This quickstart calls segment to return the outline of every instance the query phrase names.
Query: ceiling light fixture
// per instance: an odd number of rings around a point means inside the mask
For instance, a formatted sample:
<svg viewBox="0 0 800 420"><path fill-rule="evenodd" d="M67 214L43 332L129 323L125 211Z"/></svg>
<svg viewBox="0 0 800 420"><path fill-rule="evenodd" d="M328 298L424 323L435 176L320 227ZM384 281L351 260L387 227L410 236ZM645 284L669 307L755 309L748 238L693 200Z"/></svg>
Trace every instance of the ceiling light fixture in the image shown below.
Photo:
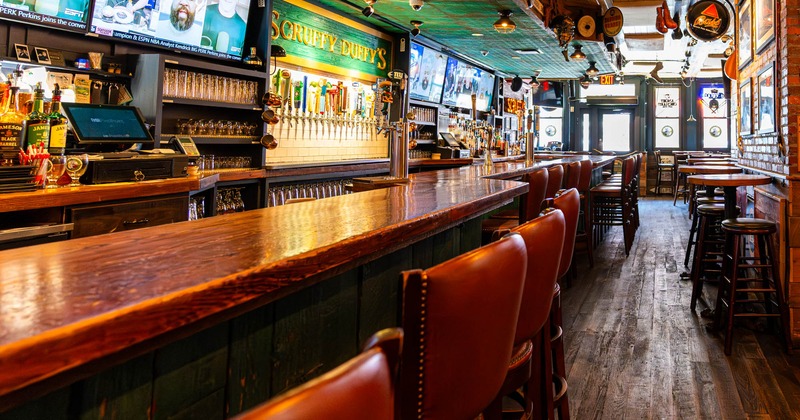
<svg viewBox="0 0 800 420"><path fill-rule="evenodd" d="M367 4L367 6L362 10L362 14L366 17L370 17L374 14L374 10L373 5L378 1L376 0L365 0Z"/></svg>
<svg viewBox="0 0 800 420"><path fill-rule="evenodd" d="M532 0L527 0L527 7L528 9L532 9L534 6L534 1Z"/></svg>
<svg viewBox="0 0 800 420"><path fill-rule="evenodd" d="M412 36L415 37L419 35L420 33L420 29L419 27L424 24L423 23L422 21L414 20L410 21L410 24L414 26L414 27L415 28L410 31Z"/></svg>
<svg viewBox="0 0 800 420"><path fill-rule="evenodd" d="M529 48L527 49L519 49L513 50L517 53L523 55L534 55L541 54L540 50L536 48Z"/></svg>
<svg viewBox="0 0 800 420"><path fill-rule="evenodd" d="M579 80L579 82L582 88L587 89L592 83L592 79L586 74L584 74Z"/></svg>
<svg viewBox="0 0 800 420"><path fill-rule="evenodd" d="M534 74L531 79L530 86L534 88L538 88L541 84L538 80L538 73L536 74Z"/></svg>
<svg viewBox="0 0 800 420"><path fill-rule="evenodd" d="M598 75L599 73L599 69L597 69L595 61L589 61L589 68L585 71L586 75L590 77L594 77Z"/></svg>
<svg viewBox="0 0 800 420"><path fill-rule="evenodd" d="M514 32L516 28L516 24L509 18L513 13L509 10L502 10L498 12L501 16L493 25L495 30L500 33L506 34Z"/></svg>
<svg viewBox="0 0 800 420"><path fill-rule="evenodd" d="M472 33L471 35L475 37L482 37L485 35L482 33Z"/></svg>
<svg viewBox="0 0 800 420"><path fill-rule="evenodd" d="M572 60L577 61L582 61L586 59L587 58L586 54L582 52L582 47L580 44L576 44L575 46L574 44L574 52L569 56Z"/></svg>

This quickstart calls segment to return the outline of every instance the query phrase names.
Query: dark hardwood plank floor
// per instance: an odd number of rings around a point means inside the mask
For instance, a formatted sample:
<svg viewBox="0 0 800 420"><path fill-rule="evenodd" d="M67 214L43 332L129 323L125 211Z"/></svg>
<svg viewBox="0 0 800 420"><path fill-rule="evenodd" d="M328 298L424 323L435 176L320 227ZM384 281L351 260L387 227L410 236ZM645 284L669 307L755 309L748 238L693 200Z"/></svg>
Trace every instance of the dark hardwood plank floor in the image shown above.
<svg viewBox="0 0 800 420"><path fill-rule="evenodd" d="M625 258L621 228L612 228L595 253L595 267L590 271L585 256L577 255L578 278L562 294L571 417L580 419L800 419L800 349L792 355L784 354L779 336L742 325L735 329L733 356L724 356L722 335L705 329L705 325L710 322L689 310L691 283L679 280L689 227L685 205L674 206L668 198L649 198L640 200L641 224L629 257Z"/></svg>

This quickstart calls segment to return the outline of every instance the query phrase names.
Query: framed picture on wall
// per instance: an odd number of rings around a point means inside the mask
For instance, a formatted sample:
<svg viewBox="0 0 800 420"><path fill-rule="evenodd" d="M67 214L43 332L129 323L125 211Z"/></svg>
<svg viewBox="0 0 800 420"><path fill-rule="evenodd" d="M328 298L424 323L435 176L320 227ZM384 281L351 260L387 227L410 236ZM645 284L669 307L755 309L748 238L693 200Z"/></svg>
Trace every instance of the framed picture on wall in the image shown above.
<svg viewBox="0 0 800 420"><path fill-rule="evenodd" d="M753 124L752 123L752 85L749 78L748 80L743 81L739 90L740 94L739 99L739 133L742 135L748 135L752 133Z"/></svg>
<svg viewBox="0 0 800 420"><path fill-rule="evenodd" d="M774 67L771 63L767 68L763 69L758 75L757 82L758 96L756 112L758 116L758 133L771 133L776 131L776 108Z"/></svg>
<svg viewBox="0 0 800 420"><path fill-rule="evenodd" d="M755 49L758 54L775 38L775 0L753 0L754 28Z"/></svg>
<svg viewBox="0 0 800 420"><path fill-rule="evenodd" d="M738 40L739 50L737 51L738 63L738 67L741 68L750 63L753 55L753 48L752 25L753 21L752 16L752 9L751 0L743 0L738 7L738 18L739 22L738 35Z"/></svg>

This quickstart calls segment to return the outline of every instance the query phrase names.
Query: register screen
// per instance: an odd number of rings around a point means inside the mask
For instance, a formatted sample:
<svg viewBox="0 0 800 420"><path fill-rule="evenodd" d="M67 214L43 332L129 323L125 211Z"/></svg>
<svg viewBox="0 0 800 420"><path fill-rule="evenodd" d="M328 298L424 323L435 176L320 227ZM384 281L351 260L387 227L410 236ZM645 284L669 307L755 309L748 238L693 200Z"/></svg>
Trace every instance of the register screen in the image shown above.
<svg viewBox="0 0 800 420"><path fill-rule="evenodd" d="M133 142L140 143L145 142L152 143L154 140L146 128L139 112L135 107L123 106L79 104L66 104L62 104L64 112L75 132L76 137L79 142Z"/></svg>

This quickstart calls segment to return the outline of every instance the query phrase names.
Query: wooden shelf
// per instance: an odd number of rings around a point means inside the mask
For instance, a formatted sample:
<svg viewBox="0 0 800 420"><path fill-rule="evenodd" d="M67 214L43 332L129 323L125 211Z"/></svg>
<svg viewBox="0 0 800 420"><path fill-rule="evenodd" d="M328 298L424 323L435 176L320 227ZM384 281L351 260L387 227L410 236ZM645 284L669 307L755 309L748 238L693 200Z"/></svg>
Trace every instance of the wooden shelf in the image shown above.
<svg viewBox="0 0 800 420"><path fill-rule="evenodd" d="M176 104L196 106L235 109L258 111L262 111L262 108L254 104L243 104L223 102L200 100L184 98L163 97L162 103L167 104Z"/></svg>
<svg viewBox="0 0 800 420"><path fill-rule="evenodd" d="M436 126L436 124L432 122L414 121L418 126Z"/></svg>

